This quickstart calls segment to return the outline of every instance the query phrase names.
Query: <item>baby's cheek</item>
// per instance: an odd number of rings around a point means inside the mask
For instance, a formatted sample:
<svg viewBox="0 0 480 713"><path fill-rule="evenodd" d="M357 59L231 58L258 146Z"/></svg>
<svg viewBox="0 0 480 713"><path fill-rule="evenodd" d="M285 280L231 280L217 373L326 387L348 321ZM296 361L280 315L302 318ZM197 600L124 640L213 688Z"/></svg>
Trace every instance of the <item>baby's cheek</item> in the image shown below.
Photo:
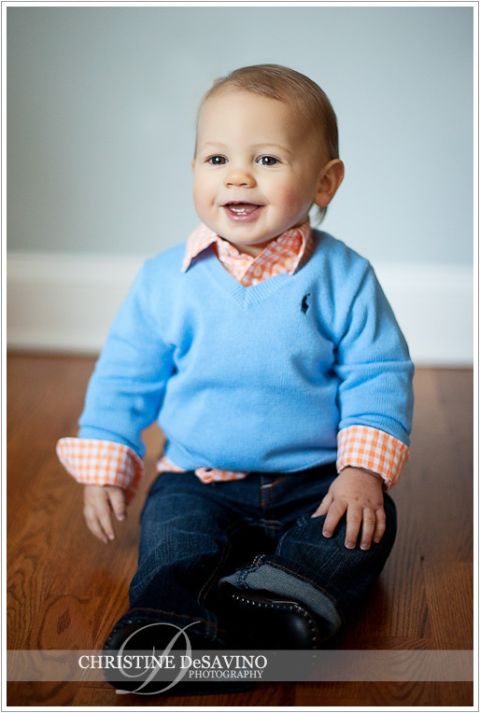
<svg viewBox="0 0 480 713"><path fill-rule="evenodd" d="M305 205L309 203L309 196L297 188L289 186L286 186L281 193L281 204L287 212L294 214L304 209Z"/></svg>
<svg viewBox="0 0 480 713"><path fill-rule="evenodd" d="M202 186L202 181L196 179L193 184L193 200L196 205L202 203L204 198L205 189L204 184Z"/></svg>
<svg viewBox="0 0 480 713"><path fill-rule="evenodd" d="M212 193L208 186L208 182L198 181L194 183L193 190L193 199L196 210L201 215L207 211L209 207L212 203Z"/></svg>

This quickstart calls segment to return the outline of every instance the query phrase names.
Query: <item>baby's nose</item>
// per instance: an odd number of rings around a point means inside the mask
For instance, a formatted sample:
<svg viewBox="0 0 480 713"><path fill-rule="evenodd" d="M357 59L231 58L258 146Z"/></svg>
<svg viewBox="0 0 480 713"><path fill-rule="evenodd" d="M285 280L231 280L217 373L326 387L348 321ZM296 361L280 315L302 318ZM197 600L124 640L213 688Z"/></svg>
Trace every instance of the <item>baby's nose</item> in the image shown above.
<svg viewBox="0 0 480 713"><path fill-rule="evenodd" d="M254 176L248 171L242 169L236 168L238 169L232 169L229 173L225 178L225 186L245 186L250 188L255 186L256 182Z"/></svg>

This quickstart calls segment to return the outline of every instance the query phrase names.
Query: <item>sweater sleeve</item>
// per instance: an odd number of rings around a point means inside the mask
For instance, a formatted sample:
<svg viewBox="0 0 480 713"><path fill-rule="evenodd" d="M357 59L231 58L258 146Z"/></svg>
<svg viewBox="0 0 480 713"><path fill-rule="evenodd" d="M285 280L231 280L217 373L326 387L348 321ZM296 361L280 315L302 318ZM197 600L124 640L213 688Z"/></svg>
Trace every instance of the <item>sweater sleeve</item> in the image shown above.
<svg viewBox="0 0 480 713"><path fill-rule="evenodd" d="M407 344L372 267L367 261L347 310L341 335L336 346L336 358L335 371L340 380L339 393L340 422L339 430L362 426L383 431L409 447L413 407L413 394L412 383L414 367L410 358Z"/></svg>
<svg viewBox="0 0 480 713"><path fill-rule="evenodd" d="M166 385L173 369L173 347L162 339L158 322L153 315L153 302L157 311L159 290L155 291L156 299L152 297L153 287L158 278L150 274L148 260L139 273L127 297L121 307L112 325L88 386L84 408L79 421L80 425L78 436L83 439L98 439L122 444L131 448L141 459L146 451L140 433L157 418L164 397Z"/></svg>

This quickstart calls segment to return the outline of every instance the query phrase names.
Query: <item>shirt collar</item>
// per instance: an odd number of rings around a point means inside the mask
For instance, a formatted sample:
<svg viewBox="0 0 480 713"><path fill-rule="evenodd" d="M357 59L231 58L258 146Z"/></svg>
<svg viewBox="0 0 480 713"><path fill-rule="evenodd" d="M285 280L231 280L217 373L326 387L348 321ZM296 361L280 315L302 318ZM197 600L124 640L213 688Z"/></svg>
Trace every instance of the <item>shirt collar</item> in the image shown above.
<svg viewBox="0 0 480 713"><path fill-rule="evenodd" d="M182 265L182 272L186 272L196 257L202 252L211 246L216 245L219 249L218 253L220 258L226 251L232 255L240 255L239 251L227 241L221 238L213 231L203 224L201 224L187 237L185 253ZM312 244L312 233L309 220L299 226L286 231L269 243L262 252L256 258L252 258L252 262L257 259L262 257L266 250L271 250L275 245L281 250L284 245L290 241L292 237L299 235L301 238L300 248L297 256L288 272L292 275L298 268L303 258L307 256L310 252Z"/></svg>

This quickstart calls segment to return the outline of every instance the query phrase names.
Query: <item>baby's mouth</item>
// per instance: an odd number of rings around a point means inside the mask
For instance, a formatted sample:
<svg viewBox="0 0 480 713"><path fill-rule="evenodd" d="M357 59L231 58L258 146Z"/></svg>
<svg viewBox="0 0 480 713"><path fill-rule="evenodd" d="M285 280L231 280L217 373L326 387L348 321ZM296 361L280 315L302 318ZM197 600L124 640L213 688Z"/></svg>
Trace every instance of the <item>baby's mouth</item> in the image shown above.
<svg viewBox="0 0 480 713"><path fill-rule="evenodd" d="M231 201L223 205L223 206L231 216L246 217L251 215L257 210L262 207L261 205L248 202Z"/></svg>

